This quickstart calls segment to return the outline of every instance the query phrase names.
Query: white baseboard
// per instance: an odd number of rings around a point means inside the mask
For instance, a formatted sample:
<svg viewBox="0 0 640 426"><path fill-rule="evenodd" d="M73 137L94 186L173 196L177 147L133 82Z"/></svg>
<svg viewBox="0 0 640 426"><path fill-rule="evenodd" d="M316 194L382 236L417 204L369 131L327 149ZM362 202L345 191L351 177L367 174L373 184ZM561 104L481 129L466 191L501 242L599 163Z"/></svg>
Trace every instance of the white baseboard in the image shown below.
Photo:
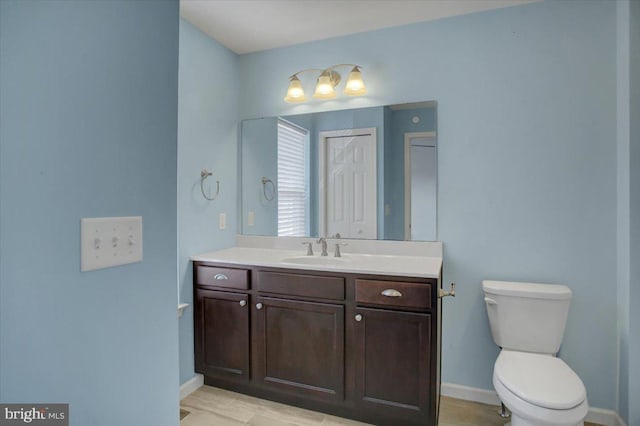
<svg viewBox="0 0 640 426"><path fill-rule="evenodd" d="M589 411L585 420L594 423L601 424L607 426L627 426L625 422L618 413L613 410L590 407Z"/></svg>
<svg viewBox="0 0 640 426"><path fill-rule="evenodd" d="M441 395L454 398L482 403L492 405L500 405L500 401L495 391L471 387L449 383L441 383ZM596 423L606 426L627 426L618 413L612 410L590 407L585 421Z"/></svg>
<svg viewBox="0 0 640 426"><path fill-rule="evenodd" d="M495 391L476 388L450 383L441 383L441 395L449 397L492 405L500 405L500 400Z"/></svg>
<svg viewBox="0 0 640 426"><path fill-rule="evenodd" d="M622 419L620 415L616 412L615 415L615 426L627 426L626 422Z"/></svg>
<svg viewBox="0 0 640 426"><path fill-rule="evenodd" d="M180 387L180 400L181 400L199 388L204 385L204 376L201 374L196 374L194 377L184 383Z"/></svg>

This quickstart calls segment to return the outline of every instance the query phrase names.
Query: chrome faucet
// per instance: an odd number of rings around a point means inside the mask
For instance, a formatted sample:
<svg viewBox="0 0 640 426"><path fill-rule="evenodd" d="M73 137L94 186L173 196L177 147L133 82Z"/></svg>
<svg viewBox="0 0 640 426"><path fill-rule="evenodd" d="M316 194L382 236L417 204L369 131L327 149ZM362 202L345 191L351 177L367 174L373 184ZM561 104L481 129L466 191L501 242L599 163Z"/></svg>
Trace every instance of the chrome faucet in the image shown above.
<svg viewBox="0 0 640 426"><path fill-rule="evenodd" d="M309 256L313 256L313 247L312 249L313 242L304 242L301 244L306 245L307 245L307 251L306 255Z"/></svg>
<svg viewBox="0 0 640 426"><path fill-rule="evenodd" d="M321 256L328 256L327 249L327 245L326 238L324 237L320 237L317 241L317 243L321 244L322 252L321 251Z"/></svg>
<svg viewBox="0 0 640 426"><path fill-rule="evenodd" d="M335 245L334 257L341 257L341 255L340 246L344 246L348 244L344 243L340 243L336 242ZM341 234L337 233L331 238L338 240L342 237L339 235Z"/></svg>

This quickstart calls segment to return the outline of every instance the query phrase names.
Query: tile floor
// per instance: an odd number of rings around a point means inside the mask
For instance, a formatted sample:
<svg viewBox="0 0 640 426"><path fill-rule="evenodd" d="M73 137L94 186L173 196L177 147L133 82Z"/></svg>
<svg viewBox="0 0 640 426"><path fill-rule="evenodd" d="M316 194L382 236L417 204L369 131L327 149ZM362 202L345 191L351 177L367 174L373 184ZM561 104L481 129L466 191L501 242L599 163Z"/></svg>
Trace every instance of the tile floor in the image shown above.
<svg viewBox="0 0 640 426"><path fill-rule="evenodd" d="M180 426L231 426L240 425L263 426L291 426L295 425L304 426L364 426L365 423L354 421L252 397L208 386L203 386L181 401L181 419ZM498 407L450 398L442 397L441 401L439 426L501 426L508 422L497 414ZM591 423L585 423L585 425L598 426Z"/></svg>

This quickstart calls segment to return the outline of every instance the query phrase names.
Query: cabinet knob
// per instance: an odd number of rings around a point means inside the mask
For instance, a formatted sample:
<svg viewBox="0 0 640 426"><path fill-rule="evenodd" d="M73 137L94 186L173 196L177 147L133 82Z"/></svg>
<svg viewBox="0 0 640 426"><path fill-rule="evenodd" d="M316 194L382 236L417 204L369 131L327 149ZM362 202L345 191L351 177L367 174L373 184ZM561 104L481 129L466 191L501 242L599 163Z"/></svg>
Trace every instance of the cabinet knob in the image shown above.
<svg viewBox="0 0 640 426"><path fill-rule="evenodd" d="M361 314L356 314L355 316L355 320L358 322L360 322L362 319L363 318Z"/></svg>
<svg viewBox="0 0 640 426"><path fill-rule="evenodd" d="M256 309L260 310L261 309L263 308L263 304L261 303L257 303L256 305Z"/></svg>
<svg viewBox="0 0 640 426"><path fill-rule="evenodd" d="M245 306L247 302L245 301L247 300L243 300L239 301L240 306L243 307Z"/></svg>

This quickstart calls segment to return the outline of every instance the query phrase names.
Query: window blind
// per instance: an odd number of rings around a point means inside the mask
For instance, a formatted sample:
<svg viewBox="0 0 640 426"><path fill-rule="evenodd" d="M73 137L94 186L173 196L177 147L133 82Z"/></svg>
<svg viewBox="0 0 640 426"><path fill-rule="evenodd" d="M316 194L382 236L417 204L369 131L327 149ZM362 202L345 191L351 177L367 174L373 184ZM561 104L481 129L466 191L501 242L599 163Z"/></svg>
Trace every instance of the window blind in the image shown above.
<svg viewBox="0 0 640 426"><path fill-rule="evenodd" d="M305 228L307 213L307 178L306 174L307 150L307 131L282 120L278 120L277 171L278 195L278 236L305 236Z"/></svg>

